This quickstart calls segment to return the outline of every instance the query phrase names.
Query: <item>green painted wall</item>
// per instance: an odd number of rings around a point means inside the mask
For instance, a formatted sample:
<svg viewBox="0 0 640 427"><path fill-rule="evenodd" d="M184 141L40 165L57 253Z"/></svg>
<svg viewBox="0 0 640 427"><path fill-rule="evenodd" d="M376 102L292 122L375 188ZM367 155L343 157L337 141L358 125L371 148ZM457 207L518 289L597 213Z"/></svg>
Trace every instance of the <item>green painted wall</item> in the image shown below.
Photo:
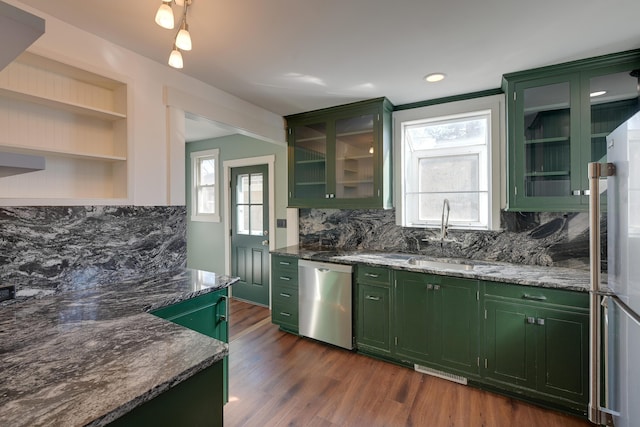
<svg viewBox="0 0 640 427"><path fill-rule="evenodd" d="M286 145L278 145L241 135L234 135L207 140L191 142L186 144L186 177L187 225L187 263L188 267L223 273L225 272L224 221L229 212L222 191L219 199L222 204L221 219L220 223L191 221L191 196L192 174L190 156L192 152L219 148L220 163L218 179L220 183L224 178L224 161L271 155L275 155L275 212L276 218L286 218L287 195L287 172ZM275 247L286 247L286 229L277 227L275 237L276 243Z"/></svg>

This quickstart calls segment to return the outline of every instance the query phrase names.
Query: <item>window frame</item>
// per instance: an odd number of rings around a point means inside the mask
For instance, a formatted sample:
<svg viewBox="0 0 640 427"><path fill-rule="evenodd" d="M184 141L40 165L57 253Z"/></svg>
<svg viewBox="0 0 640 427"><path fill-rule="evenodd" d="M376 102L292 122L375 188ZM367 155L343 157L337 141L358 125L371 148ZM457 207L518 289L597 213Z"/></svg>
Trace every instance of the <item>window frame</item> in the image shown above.
<svg viewBox="0 0 640 427"><path fill-rule="evenodd" d="M420 228L439 228L441 223L412 224L408 223L407 207L405 205L407 184L404 179L406 162L405 153L404 127L421 121L430 122L435 122L439 120L448 120L458 117L463 118L475 113L481 114L483 112L490 114L489 127L489 138L487 150L488 186L488 204L486 213L480 213L487 215L487 227L481 226L450 223L449 229L496 230L500 228L500 209L504 207L506 202L505 185L506 187L505 128L505 99L504 94L500 94L397 111L393 112L394 134L394 180L395 184L394 199L396 210L396 224L403 227ZM434 154L438 151L434 149Z"/></svg>
<svg viewBox="0 0 640 427"><path fill-rule="evenodd" d="M210 222L221 222L220 207L220 169L219 148L194 152L190 153L191 159L191 221ZM200 170L199 166L201 161L213 159L215 163L215 181L213 185L205 185L208 187L213 187L214 191L215 209L214 213L200 213L198 210L198 200L199 188L206 187L199 184L199 174Z"/></svg>

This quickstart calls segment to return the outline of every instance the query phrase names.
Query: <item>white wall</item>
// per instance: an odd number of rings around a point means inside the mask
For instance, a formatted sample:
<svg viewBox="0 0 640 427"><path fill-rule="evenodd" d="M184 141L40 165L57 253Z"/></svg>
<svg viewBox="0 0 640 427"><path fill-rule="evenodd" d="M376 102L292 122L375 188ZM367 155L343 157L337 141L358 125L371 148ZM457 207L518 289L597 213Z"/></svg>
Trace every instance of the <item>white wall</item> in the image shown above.
<svg viewBox="0 0 640 427"><path fill-rule="evenodd" d="M167 65L161 64L63 22L15 0L4 0L8 3L46 19L46 33L29 49L63 62L108 76L114 75L126 77L131 86L130 113L130 159L133 163L132 175L131 201L136 205L184 204L184 193L175 195L175 191L184 191L184 185L168 185L169 181L184 180L184 173L175 172L169 177L169 164L184 165L184 150L169 149L168 118L165 93L168 89L179 96L175 104L179 106L195 105L209 119L239 128L243 133L250 134L267 141L284 143L285 135L282 117L251 104L171 68ZM173 194L169 194L170 186Z"/></svg>

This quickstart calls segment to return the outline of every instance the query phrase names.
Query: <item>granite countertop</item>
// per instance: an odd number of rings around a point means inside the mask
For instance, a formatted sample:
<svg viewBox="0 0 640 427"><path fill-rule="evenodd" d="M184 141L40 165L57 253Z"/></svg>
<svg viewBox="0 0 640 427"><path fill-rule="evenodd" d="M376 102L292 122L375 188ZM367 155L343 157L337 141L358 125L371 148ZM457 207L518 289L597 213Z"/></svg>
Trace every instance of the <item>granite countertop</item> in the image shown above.
<svg viewBox="0 0 640 427"><path fill-rule="evenodd" d="M588 292L590 285L589 271L568 268L524 265L492 261L461 259L421 257L428 260L436 261L435 265L413 265L408 262L410 258L422 256L415 254L358 250L340 250L333 248L291 246L270 251L274 254L294 257L302 259L353 265L358 264L389 267L395 269L430 273L450 276L514 284ZM456 268L460 264L466 264L474 267L468 270Z"/></svg>
<svg viewBox="0 0 640 427"><path fill-rule="evenodd" d="M63 291L43 298L26 300L0 306L0 353L3 359L0 374L0 425L11 426L63 425L67 426L104 425L218 361L228 354L228 345L145 312L230 286L239 279L199 270L182 269L156 276L115 284Z"/></svg>

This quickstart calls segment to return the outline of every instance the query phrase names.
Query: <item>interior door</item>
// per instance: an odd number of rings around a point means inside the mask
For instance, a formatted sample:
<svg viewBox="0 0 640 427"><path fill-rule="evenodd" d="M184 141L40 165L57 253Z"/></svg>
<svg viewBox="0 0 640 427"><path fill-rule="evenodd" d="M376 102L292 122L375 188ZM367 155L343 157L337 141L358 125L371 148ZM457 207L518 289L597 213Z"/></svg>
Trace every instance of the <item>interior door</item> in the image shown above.
<svg viewBox="0 0 640 427"><path fill-rule="evenodd" d="M239 277L240 281L232 286L233 297L264 306L269 306L269 253L268 226L269 222L268 213L268 165L263 165L233 168L231 174L231 227L232 275Z"/></svg>

